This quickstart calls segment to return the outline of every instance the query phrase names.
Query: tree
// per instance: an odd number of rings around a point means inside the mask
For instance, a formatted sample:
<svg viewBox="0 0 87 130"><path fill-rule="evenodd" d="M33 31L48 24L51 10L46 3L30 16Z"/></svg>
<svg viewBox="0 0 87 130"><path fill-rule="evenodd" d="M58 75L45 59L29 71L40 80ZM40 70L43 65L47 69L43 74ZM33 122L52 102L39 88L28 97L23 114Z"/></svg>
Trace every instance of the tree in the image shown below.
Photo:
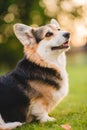
<svg viewBox="0 0 87 130"><path fill-rule="evenodd" d="M46 23L51 19L49 18L56 18L59 22L63 28L68 28L66 29L72 32L72 43L74 44L76 39L75 38L74 36L78 35L75 33L78 25L82 25L81 26L83 30L87 25L87 20L85 17L86 13L87 15L86 7L87 5L85 4L78 4L74 2L76 1L70 0L0 0L0 68L2 68L1 66L5 65L6 67L8 66L12 68L13 68L16 63L23 55L22 50L22 46L16 38L13 32L13 25L16 23L22 23L33 26L42 25ZM86 37L86 33L80 33L78 32L80 35ZM86 42L84 41L83 41L82 44ZM84 19L84 23L83 25L83 21ZM82 37L78 36L80 37L79 39ZM81 41L80 39L79 42ZM78 41L78 38L77 39Z"/></svg>

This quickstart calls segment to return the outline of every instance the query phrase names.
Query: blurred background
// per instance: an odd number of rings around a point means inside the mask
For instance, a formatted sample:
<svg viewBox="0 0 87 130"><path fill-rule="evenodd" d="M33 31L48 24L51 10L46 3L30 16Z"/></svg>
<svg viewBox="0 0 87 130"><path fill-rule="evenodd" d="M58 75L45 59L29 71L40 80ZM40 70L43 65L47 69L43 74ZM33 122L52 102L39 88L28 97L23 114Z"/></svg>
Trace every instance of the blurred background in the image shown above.
<svg viewBox="0 0 87 130"><path fill-rule="evenodd" d="M23 48L22 46L15 36L13 32L13 25L16 23L23 23L32 26L40 26L49 23L50 19L53 18L57 19L60 24L61 28L70 32L71 32L71 40L70 45L71 43L71 48L69 52L67 53L68 59L68 67L77 66L78 69L78 65L85 66L87 65L87 0L0 0L0 74L7 72L12 69L13 69L19 59L21 59L23 55Z"/></svg>
<svg viewBox="0 0 87 130"><path fill-rule="evenodd" d="M69 122L73 128L75 130L87 130L87 78L87 0L0 0L0 75L2 75L11 70L15 67L17 63L23 56L23 47L16 37L13 32L13 25L16 23L21 23L26 24L30 26L35 26L37 27L48 23L52 19L50 18L55 18L59 23L61 27L61 29L69 31L71 34L71 38L70 42L71 48L67 53L67 69L69 77L69 94L67 99L57 108L60 110L58 115L58 110L56 109L54 115L58 116L58 120L59 122L59 119L61 123L64 118L64 124ZM60 126L58 121L58 124L54 126ZM40 129L45 129L43 128L42 128L42 124ZM34 126L33 130L36 127ZM48 127L46 126L45 130ZM55 129L55 127L51 128ZM60 108L62 107L63 109Z"/></svg>

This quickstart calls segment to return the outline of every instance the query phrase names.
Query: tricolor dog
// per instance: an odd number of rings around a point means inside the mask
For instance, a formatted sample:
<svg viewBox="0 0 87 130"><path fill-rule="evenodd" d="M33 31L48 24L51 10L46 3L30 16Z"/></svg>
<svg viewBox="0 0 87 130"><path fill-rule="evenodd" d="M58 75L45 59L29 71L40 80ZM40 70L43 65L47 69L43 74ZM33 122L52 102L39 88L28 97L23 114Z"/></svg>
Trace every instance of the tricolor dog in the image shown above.
<svg viewBox="0 0 87 130"><path fill-rule="evenodd" d="M9 73L5 75L0 77L0 129L12 129L22 125L23 123L30 122L34 120L38 120L41 122L53 121L56 120L48 115L65 96L67 95L68 91L68 79L66 69L66 62L65 53L69 48L69 41L70 33L66 31L62 31L59 26L58 22L56 20L52 19L50 23L44 26L43 26L36 28L30 27L26 25L22 24L18 24L20 23L14 25L14 31L16 36L23 45L24 47L24 58L18 62L18 63L14 70Z"/></svg>

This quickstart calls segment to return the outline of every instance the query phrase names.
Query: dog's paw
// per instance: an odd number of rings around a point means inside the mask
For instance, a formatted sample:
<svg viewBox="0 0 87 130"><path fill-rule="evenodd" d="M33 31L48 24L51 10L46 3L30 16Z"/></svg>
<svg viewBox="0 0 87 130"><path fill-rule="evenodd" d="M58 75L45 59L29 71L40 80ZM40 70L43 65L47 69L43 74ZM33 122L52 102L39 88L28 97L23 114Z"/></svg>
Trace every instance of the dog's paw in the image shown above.
<svg viewBox="0 0 87 130"><path fill-rule="evenodd" d="M49 117L44 117L39 121L42 123L49 122L47 121L51 122L55 122L57 120L55 118L51 117L47 116Z"/></svg>

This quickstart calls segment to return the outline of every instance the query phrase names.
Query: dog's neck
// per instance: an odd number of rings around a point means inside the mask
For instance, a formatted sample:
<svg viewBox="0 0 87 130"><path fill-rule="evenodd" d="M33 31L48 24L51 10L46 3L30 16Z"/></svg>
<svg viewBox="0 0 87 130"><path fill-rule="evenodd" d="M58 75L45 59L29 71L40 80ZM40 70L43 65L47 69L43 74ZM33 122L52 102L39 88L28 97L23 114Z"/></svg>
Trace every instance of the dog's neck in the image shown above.
<svg viewBox="0 0 87 130"><path fill-rule="evenodd" d="M58 69L62 67L62 69L65 69L66 62L65 57L65 55L63 51L62 53L58 55L59 54L53 55L52 56L49 52L47 55L42 55L40 56L36 51L36 49L35 51L33 47L32 50L29 46L25 46L24 48L24 52L27 59L43 67L53 68L58 70Z"/></svg>
<svg viewBox="0 0 87 130"><path fill-rule="evenodd" d="M32 50L29 46L25 46L24 49L24 53L27 59L28 60L35 63L36 64L42 67L43 67L47 68L45 67L49 68L53 68L57 70L58 71L59 71L57 67L56 68L55 64L51 64L53 63L51 62L46 61L44 57L42 57L37 53L35 48L37 47L34 48L33 46Z"/></svg>
<svg viewBox="0 0 87 130"><path fill-rule="evenodd" d="M59 55L57 54L54 55L52 54L53 55L49 54L47 56L43 56L43 59L47 62L51 64L57 65L55 66L59 68L65 69L66 65L66 57L64 52L60 53Z"/></svg>

